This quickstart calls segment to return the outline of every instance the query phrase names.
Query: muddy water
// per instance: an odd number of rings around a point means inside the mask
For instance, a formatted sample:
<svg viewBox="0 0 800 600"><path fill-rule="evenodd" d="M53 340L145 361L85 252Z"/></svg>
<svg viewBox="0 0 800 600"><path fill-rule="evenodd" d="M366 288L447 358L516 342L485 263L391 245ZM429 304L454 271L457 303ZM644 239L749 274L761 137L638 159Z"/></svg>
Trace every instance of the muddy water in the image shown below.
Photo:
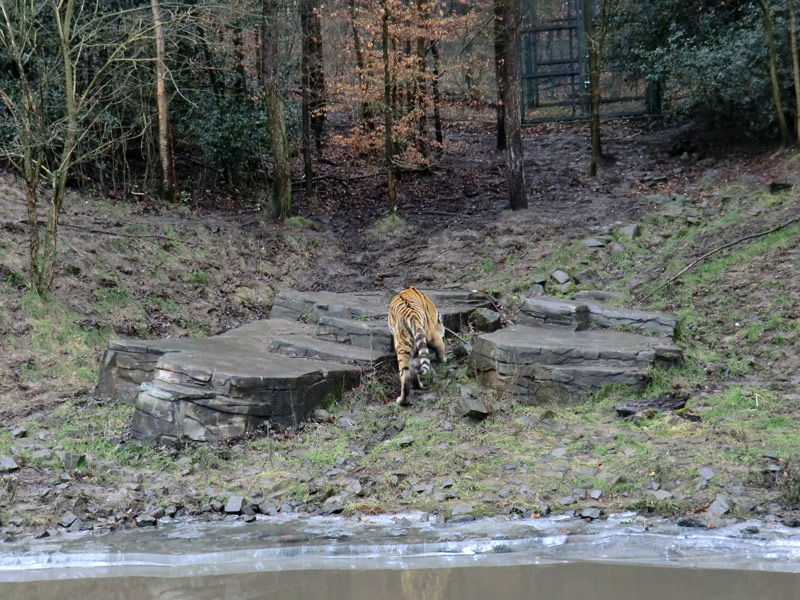
<svg viewBox="0 0 800 600"><path fill-rule="evenodd" d="M460 525L442 525L411 515L405 518L365 521L331 518L263 520L252 524L170 524L151 531L132 531L105 535L68 536L47 542L18 542L0 545L0 596L3 600L81 598L246 599L250 598L424 600L464 600L669 599L800 599L800 531L760 524L756 534L742 531L751 522L713 531L683 530L667 523L651 524L635 516L624 516L602 523L585 523L574 518L515 521L492 519Z"/></svg>

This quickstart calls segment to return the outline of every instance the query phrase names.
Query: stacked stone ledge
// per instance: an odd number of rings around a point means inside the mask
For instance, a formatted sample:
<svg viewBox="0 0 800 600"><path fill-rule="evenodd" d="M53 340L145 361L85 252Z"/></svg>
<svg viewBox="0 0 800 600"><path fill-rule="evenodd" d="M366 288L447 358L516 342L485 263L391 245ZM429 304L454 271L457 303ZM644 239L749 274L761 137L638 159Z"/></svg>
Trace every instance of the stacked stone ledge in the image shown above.
<svg viewBox="0 0 800 600"><path fill-rule="evenodd" d="M203 339L111 340L103 358L96 393L100 397L132 403L135 409L131 424L134 437L146 442L174 445L211 442L239 436L267 421L294 426L328 399L337 397L359 383L362 368L393 360L391 335L386 322L386 313L391 293L338 294L327 292L298 292L286 290L277 295L270 319L257 321L217 336ZM485 298L464 292L431 292L430 296L439 303L452 329L457 331L473 309L485 305Z"/></svg>
<svg viewBox="0 0 800 600"><path fill-rule="evenodd" d="M648 370L654 365L674 365L682 361L682 352L672 339L678 320L670 314L625 309L597 302L546 297L522 298L516 325L480 336L473 343L470 364L485 384L508 392L524 403L577 400L610 384L622 384L641 391L649 381Z"/></svg>

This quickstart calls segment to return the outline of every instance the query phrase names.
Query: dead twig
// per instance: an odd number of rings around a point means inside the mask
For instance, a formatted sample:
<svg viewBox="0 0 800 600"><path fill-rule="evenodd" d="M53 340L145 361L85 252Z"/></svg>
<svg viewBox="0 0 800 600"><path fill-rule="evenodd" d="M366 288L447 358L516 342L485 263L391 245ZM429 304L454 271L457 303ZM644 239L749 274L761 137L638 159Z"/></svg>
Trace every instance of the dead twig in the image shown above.
<svg viewBox="0 0 800 600"><path fill-rule="evenodd" d="M757 233L744 236L733 241L717 247L697 258L669 278L660 285L639 300L644 301L651 297L657 292L679 278L685 273L695 266L716 253L746 241L769 235L800 221L800 216L797 216L771 229Z"/></svg>

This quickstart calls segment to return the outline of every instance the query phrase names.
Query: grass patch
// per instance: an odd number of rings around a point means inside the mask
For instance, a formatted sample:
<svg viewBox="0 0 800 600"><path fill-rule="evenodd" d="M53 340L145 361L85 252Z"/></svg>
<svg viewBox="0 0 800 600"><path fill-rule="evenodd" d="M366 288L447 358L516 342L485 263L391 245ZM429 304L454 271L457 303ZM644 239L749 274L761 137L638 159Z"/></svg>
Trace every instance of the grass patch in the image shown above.
<svg viewBox="0 0 800 600"><path fill-rule="evenodd" d="M407 224L406 220L397 213L393 212L388 215L376 221L372 226L371 230L374 235L383 235L404 228Z"/></svg>
<svg viewBox="0 0 800 600"><path fill-rule="evenodd" d="M43 300L34 292L28 292L23 296L21 304L23 311L29 318L32 325L31 338L33 347L36 351L36 358L31 359L23 365L23 372L26 377L33 379L44 377L62 378L66 385L86 385L96 380L96 354L99 348L105 347L112 334L111 329L107 327L81 326L79 315L56 300Z"/></svg>

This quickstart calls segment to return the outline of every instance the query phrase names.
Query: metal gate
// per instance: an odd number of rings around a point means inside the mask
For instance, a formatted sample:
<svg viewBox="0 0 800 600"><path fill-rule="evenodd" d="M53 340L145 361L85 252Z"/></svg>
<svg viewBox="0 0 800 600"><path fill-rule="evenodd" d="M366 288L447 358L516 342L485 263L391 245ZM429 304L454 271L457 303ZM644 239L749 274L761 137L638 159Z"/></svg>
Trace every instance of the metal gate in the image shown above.
<svg viewBox="0 0 800 600"><path fill-rule="evenodd" d="M521 33L522 73L522 118L524 123L584 119L589 117L588 90L588 60L584 29L582 0L523 0L523 25ZM630 116L646 114L644 83L626 73L614 53L608 53L603 59L603 70L601 74L602 106L602 116Z"/></svg>

